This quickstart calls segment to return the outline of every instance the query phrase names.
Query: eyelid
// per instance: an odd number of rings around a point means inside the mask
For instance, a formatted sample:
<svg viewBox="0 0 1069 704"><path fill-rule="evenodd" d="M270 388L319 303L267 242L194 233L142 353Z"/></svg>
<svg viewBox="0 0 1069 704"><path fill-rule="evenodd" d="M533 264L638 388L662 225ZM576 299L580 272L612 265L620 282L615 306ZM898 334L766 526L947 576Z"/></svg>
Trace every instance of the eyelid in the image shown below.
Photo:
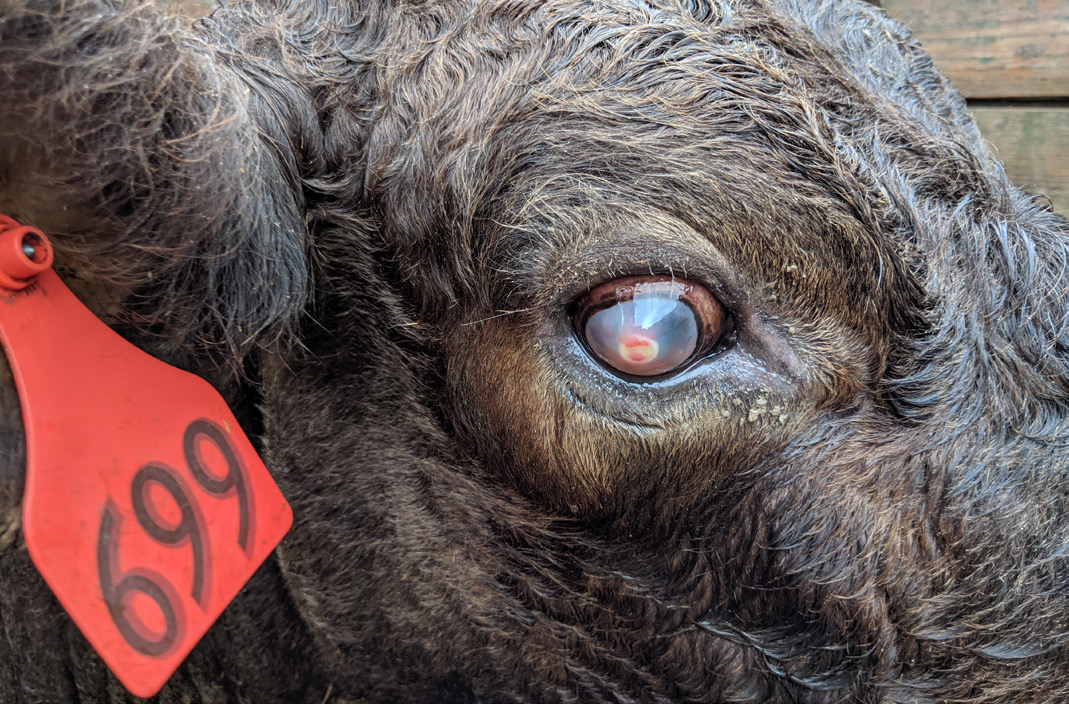
<svg viewBox="0 0 1069 704"><path fill-rule="evenodd" d="M732 242L742 236L729 230L717 229L717 238L704 234L673 214L647 209L635 213L626 203L599 206L585 227L562 222L554 231L555 239L534 252L535 271L521 281L511 281L513 289L527 292L546 305L568 305L585 293L609 281L629 277L663 276L696 284L713 293L730 308L746 291L760 289L760 282L750 282L739 276L740 272L716 241ZM536 230L529 235L535 241L541 241Z"/></svg>

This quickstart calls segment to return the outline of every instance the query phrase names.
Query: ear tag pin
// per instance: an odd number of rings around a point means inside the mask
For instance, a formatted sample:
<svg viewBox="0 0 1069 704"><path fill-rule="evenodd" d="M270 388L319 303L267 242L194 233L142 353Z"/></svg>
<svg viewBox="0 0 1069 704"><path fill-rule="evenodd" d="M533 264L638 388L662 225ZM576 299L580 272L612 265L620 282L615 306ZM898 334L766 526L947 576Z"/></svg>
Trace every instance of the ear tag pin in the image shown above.
<svg viewBox="0 0 1069 704"><path fill-rule="evenodd" d="M292 511L221 396L205 380L161 362L128 343L92 314L51 270L52 248L44 234L0 215L0 337L18 387L28 449L22 527L31 558L69 615L129 692L144 698L156 693L292 525Z"/></svg>

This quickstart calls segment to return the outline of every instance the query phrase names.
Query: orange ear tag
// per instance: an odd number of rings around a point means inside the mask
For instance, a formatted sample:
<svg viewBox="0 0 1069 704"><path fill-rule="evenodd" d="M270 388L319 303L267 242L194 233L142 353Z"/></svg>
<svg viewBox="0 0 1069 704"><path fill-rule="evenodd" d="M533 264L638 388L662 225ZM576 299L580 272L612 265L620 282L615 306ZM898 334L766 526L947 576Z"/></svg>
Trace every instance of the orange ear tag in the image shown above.
<svg viewBox="0 0 1069 704"><path fill-rule="evenodd" d="M22 527L30 556L57 598L105 662L132 694L145 698L156 693L292 525L292 511L223 399L206 381L161 362L132 346L95 317L51 271L51 247L43 234L0 215L0 334L19 392L28 448Z"/></svg>

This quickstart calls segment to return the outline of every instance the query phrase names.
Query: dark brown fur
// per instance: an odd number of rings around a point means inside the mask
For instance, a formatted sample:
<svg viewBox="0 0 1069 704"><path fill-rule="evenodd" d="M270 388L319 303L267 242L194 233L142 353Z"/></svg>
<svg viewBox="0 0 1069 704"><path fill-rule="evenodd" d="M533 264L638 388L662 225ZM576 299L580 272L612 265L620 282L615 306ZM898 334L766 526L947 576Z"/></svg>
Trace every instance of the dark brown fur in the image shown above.
<svg viewBox="0 0 1069 704"><path fill-rule="evenodd" d="M189 29L136 2L2 0L0 13L0 209L53 234L63 274L102 316L145 349L214 381L236 409L296 511L294 530L158 696L159 702L957 702L1062 702L1069 699L1069 460L1069 231L1065 221L1008 183L952 91L904 29L864 3L805 0L616 0L232 3ZM18 527L24 452L16 399L5 381L0 414L0 702L129 701L55 602L28 561ZM679 271L709 287L736 319L737 345L695 372L649 386L626 383L590 361L572 335L567 312L577 296L613 276Z"/></svg>

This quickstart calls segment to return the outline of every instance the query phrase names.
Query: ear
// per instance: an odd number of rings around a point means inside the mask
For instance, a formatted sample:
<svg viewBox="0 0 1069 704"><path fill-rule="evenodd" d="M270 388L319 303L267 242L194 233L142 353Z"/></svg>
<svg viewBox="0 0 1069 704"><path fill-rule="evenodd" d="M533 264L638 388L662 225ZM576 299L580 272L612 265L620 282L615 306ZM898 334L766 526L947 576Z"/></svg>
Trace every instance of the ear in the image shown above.
<svg viewBox="0 0 1069 704"><path fill-rule="evenodd" d="M57 267L99 313L129 327L138 344L171 361L202 370L221 367L233 374L245 354L284 335L304 306L309 286L303 206L299 170L290 141L302 98L278 71L265 82L266 67L257 74L232 69L236 54L224 54L152 4L68 0L61 2L5 3L0 22L0 99L6 110L0 118L0 210L49 234L57 247ZM200 33L211 34L211 24L205 23Z"/></svg>
<svg viewBox="0 0 1069 704"><path fill-rule="evenodd" d="M285 339L303 310L310 286L302 179L307 170L298 144L314 152L316 117L307 91L278 64L252 51L240 51L208 21L193 30L160 12L158 2L87 0L8 0L0 4L0 212L45 230L57 249L56 269L91 308L142 348L171 363L194 370L219 386L240 377L245 359ZM25 460L21 417L7 365L0 353L0 591L8 647L30 655L33 666L0 665L0 699L40 698L51 702L78 699L74 683L90 676L69 665L91 657L18 543ZM262 52L271 52L272 34L265 28L258 34ZM223 674L210 665L199 677L217 683ZM257 70L238 70L235 63L255 64Z"/></svg>
<svg viewBox="0 0 1069 704"><path fill-rule="evenodd" d="M134 343L158 357L206 377L233 400L248 357L287 338L304 307L310 286L301 171L296 143L314 146L315 140L300 133L316 122L307 93L280 68L250 51L239 51L207 21L194 30L160 11L160 3L87 0L11 0L0 8L0 212L46 231L57 249L56 269L88 306ZM0 354L0 547L11 543L19 525L25 461L21 415L6 361ZM237 70L237 62L257 63L258 71Z"/></svg>

